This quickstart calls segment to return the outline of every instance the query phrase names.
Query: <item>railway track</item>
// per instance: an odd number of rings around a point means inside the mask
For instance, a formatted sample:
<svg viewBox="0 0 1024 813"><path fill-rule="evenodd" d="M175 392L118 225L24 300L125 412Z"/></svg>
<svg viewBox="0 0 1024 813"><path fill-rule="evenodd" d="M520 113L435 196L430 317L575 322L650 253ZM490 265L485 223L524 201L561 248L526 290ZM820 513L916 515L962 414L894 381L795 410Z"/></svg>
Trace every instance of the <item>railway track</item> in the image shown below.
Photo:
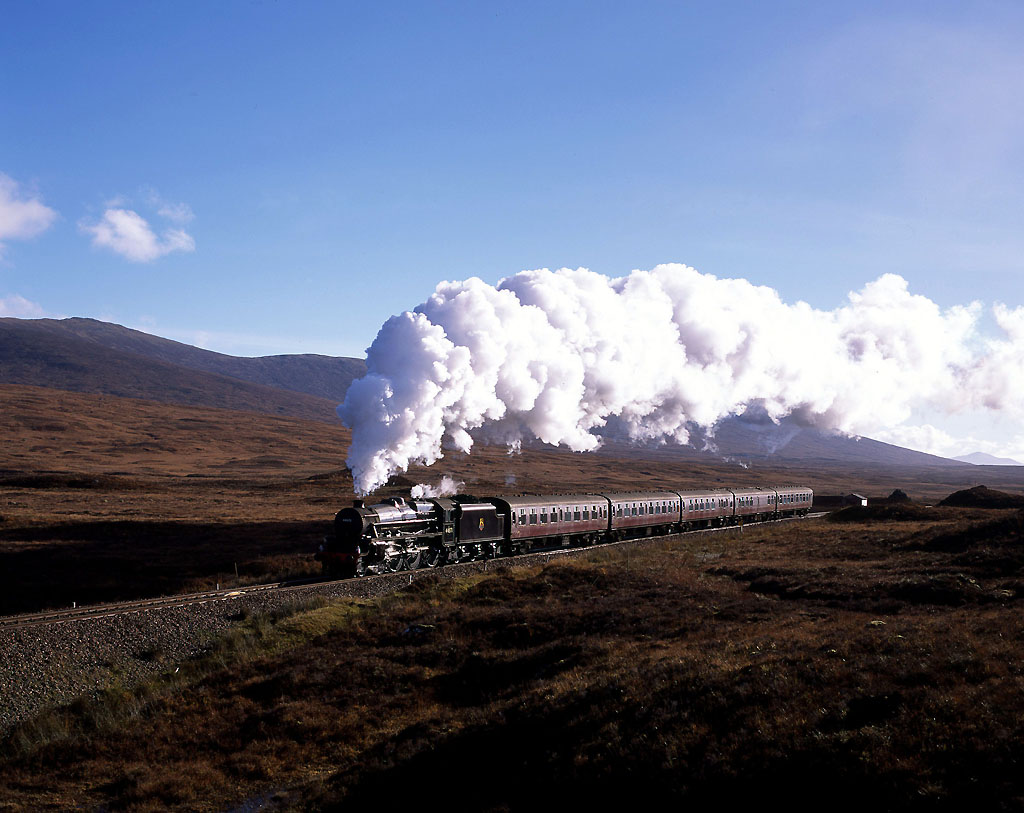
<svg viewBox="0 0 1024 813"><path fill-rule="evenodd" d="M437 571L428 567L415 570L381 574L362 577L358 579L326 580L315 578L220 589L196 593L103 604L0 617L0 631L102 618L237 599L255 593L278 591L289 591L334 584L364 584L374 581L390 580L398 584ZM719 527L692 530L684 532L603 543L581 547L559 547L537 550L519 556L476 560L446 565L442 570L451 574L463 570L492 566L508 566L546 558L576 556L615 546L645 544L674 537L716 534L726 532L742 532L743 527L755 527L767 524L822 517L829 512L815 512L806 516Z"/></svg>
<svg viewBox="0 0 1024 813"><path fill-rule="evenodd" d="M254 593L276 590L289 587L300 587L312 583L321 583L320 580L309 579L304 581L271 583L214 590L196 593L60 609L42 612L0 617L0 630L5 630L50 624L108 617L125 614L229 600Z"/></svg>

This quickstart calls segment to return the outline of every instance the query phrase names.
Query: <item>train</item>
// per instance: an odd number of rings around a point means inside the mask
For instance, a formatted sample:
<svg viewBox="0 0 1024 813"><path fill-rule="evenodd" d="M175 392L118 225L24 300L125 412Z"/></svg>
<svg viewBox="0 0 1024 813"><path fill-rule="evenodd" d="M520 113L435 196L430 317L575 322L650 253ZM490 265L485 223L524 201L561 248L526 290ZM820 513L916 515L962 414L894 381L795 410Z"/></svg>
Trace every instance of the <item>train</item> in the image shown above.
<svg viewBox="0 0 1024 813"><path fill-rule="evenodd" d="M339 578L437 567L449 563L517 555L543 548L579 546L716 527L806 515L813 502L813 489L803 486L708 489L479 497L464 495L426 499L391 497L371 506L358 499L335 515L333 534L326 536L315 556L326 575Z"/></svg>

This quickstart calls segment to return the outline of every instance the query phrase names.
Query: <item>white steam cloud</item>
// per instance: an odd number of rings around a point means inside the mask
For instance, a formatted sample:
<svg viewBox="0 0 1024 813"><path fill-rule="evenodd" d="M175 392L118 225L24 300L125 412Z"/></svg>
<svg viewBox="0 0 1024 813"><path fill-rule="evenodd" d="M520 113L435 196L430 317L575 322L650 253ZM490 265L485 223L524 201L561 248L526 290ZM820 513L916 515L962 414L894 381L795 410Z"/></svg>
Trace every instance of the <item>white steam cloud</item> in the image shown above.
<svg viewBox="0 0 1024 813"><path fill-rule="evenodd" d="M427 498L445 497L454 495L459 493L460 489L465 485L464 481L458 481L448 475L444 475L437 486L432 486L428 484L418 484L413 486L410 491L411 497L416 499Z"/></svg>
<svg viewBox="0 0 1024 813"><path fill-rule="evenodd" d="M1006 339L984 340L975 331L982 309L979 303L943 309L926 297L909 293L905 279L889 273L850 294L848 303L833 311L816 310L804 302L784 303L776 291L741 279L719 279L683 265L669 264L613 279L582 269L524 271L491 286L478 279L441 283L425 304L387 320L367 353L368 375L353 383L337 413L353 433L347 461L358 492L367 494L413 463L433 464L448 447L468 453L476 439L513 446L532 438L582 452L600 446L600 431L612 421L633 440L688 443L693 426L712 427L718 420L756 405L775 420L788 415L820 427L861 435L902 423L918 405L950 411L980 407L1021 412L1024 401L1024 310L995 306L994 316Z"/></svg>

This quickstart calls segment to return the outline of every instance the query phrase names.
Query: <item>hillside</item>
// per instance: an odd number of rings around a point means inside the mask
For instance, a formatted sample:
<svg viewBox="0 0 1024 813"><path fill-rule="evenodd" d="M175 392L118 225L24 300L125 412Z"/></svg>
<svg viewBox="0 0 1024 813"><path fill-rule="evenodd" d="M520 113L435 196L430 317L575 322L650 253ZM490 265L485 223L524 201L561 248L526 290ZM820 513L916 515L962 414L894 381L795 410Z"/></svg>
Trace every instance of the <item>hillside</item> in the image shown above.
<svg viewBox="0 0 1024 813"><path fill-rule="evenodd" d="M164 403L240 410L330 422L337 422L334 411L337 401L191 368L126 350L112 348L53 327L52 320L23 320L0 318L0 384L25 385L146 400Z"/></svg>
<svg viewBox="0 0 1024 813"><path fill-rule="evenodd" d="M692 431L690 447L652 445L641 447L614 439L606 441L603 453L626 457L637 456L660 460L720 461L744 465L801 464L811 466L830 465L865 465L967 469L969 464L912 450L863 437L848 436L799 425L785 418L777 424L767 420L756 420L735 416L722 420L710 435L695 427Z"/></svg>
<svg viewBox="0 0 1024 813"><path fill-rule="evenodd" d="M263 385L321 397L340 404L350 383L365 372L365 362L361 359L310 354L280 355L250 358L225 355L98 320L81 318L23 320L25 319L0 319L0 329L5 337L19 333L41 350L59 340L80 340L82 349L89 346L132 354L154 360ZM43 386L57 385L40 381L12 381L8 383L32 383ZM96 350L82 350L88 357Z"/></svg>
<svg viewBox="0 0 1024 813"><path fill-rule="evenodd" d="M75 472L95 474L120 473L183 476L192 474L254 476L256 472L301 475L342 467L350 434L338 420L327 423L285 415L264 415L255 410L233 410L202 406L170 404L90 393L78 393L18 385L0 385L0 435L6 440L0 449L0 473Z"/></svg>

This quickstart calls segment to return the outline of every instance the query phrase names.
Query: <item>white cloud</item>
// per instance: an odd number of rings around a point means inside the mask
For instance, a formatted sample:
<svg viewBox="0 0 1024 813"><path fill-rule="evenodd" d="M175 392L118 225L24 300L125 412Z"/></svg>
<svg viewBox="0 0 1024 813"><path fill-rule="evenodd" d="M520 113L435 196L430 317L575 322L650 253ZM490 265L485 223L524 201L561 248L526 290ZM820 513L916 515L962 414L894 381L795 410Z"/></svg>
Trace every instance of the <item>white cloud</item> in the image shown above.
<svg viewBox="0 0 1024 813"><path fill-rule="evenodd" d="M195 216L190 206L182 202L173 202L165 200L154 188L146 188L144 193L149 205L155 209L158 215L175 224L182 225L192 221ZM108 208L116 206L124 207L127 203L108 204Z"/></svg>
<svg viewBox="0 0 1024 813"><path fill-rule="evenodd" d="M46 206L36 197L25 197L19 191L19 184L5 174L0 173L0 253L3 252L5 241L13 239L28 239L36 236L49 228L57 216L57 212Z"/></svg>
<svg viewBox="0 0 1024 813"><path fill-rule="evenodd" d="M902 447L944 457L950 457L979 450L981 441L970 438L957 438L945 431L930 424L922 425L902 425L874 431L871 435L874 439Z"/></svg>
<svg viewBox="0 0 1024 813"><path fill-rule="evenodd" d="M175 223L182 224L190 222L194 219L194 214L191 208L185 203L176 203L162 202L157 211L160 216Z"/></svg>
<svg viewBox="0 0 1024 813"><path fill-rule="evenodd" d="M150 262L175 251L190 252L196 250L193 238L181 228L167 228L158 236L153 230L148 221L133 210L121 208L108 208L97 223L82 222L80 227L84 232L92 235L93 246L107 248L134 262Z"/></svg>
<svg viewBox="0 0 1024 813"><path fill-rule="evenodd" d="M26 299L20 295L14 294L6 297L0 297L0 317L35 318L46 317L46 313L42 307L36 303Z"/></svg>

